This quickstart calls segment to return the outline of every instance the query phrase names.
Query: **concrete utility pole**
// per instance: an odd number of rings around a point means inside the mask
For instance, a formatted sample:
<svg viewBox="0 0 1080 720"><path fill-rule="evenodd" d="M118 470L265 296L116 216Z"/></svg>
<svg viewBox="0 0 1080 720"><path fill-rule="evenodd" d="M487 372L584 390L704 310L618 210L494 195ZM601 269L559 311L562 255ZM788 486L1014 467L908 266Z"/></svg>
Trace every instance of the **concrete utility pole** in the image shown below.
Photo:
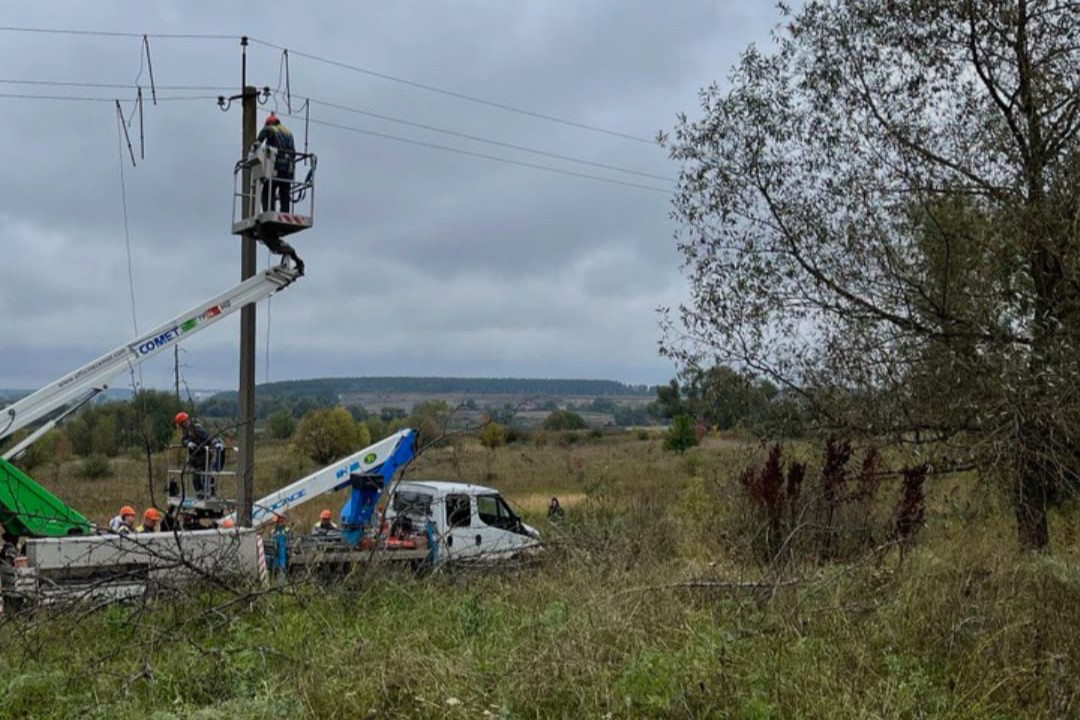
<svg viewBox="0 0 1080 720"><path fill-rule="evenodd" d="M237 525L249 528L252 524L251 510L254 499L254 430L256 307L252 302L241 310L239 386L238 451ZM246 85L246 48L248 39L244 37L240 42L244 48L242 76L243 85L242 106L243 140L241 157L245 157L256 138L257 88ZM241 245L241 281L256 275L256 239L253 232L242 235ZM243 215L248 218L256 213L256 198L252 197ZM250 169L243 169L242 187L250 188Z"/></svg>

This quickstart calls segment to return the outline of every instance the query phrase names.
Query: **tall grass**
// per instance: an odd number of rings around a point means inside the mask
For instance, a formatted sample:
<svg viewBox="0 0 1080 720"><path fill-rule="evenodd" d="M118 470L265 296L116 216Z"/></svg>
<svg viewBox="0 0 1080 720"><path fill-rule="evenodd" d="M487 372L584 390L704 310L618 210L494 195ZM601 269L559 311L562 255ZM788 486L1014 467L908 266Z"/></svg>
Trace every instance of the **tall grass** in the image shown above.
<svg viewBox="0 0 1080 720"><path fill-rule="evenodd" d="M8 616L0 625L0 718L116 717L671 718L1062 718L1076 715L1080 650L1080 574L1073 545L1061 543L1050 558L1021 555L1014 550L1012 528L998 498L970 478L927 479L923 530L903 556L895 545L840 562L798 561L764 568L746 555L745 518L753 511L738 483L738 472L757 451L712 438L682 458L660 450L660 440L630 437L488 450L468 442L426 454L408 475L484 481L499 488L543 531L549 546L536 561L492 571L450 570L422 576L392 569L364 570L333 584L299 583L237 602L219 590L94 611ZM541 512L551 494L568 499L566 520L551 526ZM1053 520L1062 537L1074 537L1075 515L1062 512Z"/></svg>

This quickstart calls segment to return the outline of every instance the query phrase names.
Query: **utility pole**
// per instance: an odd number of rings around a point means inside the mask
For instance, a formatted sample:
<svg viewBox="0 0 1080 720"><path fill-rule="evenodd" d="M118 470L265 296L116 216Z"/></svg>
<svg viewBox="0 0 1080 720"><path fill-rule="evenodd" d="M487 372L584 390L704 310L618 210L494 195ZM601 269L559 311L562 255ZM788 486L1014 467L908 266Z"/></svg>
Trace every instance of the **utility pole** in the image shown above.
<svg viewBox="0 0 1080 720"><path fill-rule="evenodd" d="M252 302L241 310L239 386L238 452L237 525L249 528L252 524L251 510L254 499L254 432L256 305ZM241 157L245 157L256 138L257 88L246 85L246 49L249 39L243 36L241 43L243 50L242 81L242 146ZM256 275L256 237L252 231L243 235L241 241L241 281ZM255 214L256 198L250 196L244 216L249 217ZM244 168L242 181L244 189L250 187L250 169Z"/></svg>

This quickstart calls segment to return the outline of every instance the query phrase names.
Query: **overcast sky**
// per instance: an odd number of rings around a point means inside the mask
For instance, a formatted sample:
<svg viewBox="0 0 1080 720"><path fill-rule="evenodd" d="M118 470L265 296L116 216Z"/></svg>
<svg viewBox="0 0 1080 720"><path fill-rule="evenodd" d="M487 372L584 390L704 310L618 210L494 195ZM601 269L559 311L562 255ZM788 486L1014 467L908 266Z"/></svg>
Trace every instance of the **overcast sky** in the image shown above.
<svg viewBox="0 0 1080 720"><path fill-rule="evenodd" d="M130 131L138 166L124 166L137 323L143 332L239 281L239 239L229 234L233 170L241 146L239 105L223 113L210 98L240 85L240 34L292 49L289 78L294 107L311 97L309 144L319 157L315 227L293 239L309 270L302 280L259 307L258 381L358 375L496 376L611 379L635 383L664 383L676 369L658 355L658 306L677 304L686 294L668 216L676 167L656 145L482 105L303 57L302 53L514 107L650 140L681 111L698 114L697 90L721 80L748 43L765 43L778 15L771 3L636 0L242 3L140 0L102 3L6 3L3 26L151 33L231 35L237 39L150 38L150 57L161 103L143 108L144 159L138 159L140 126L135 113ZM7 150L0 198L0 313L5 333L0 388L36 388L135 337L123 219L117 120L112 103L0 97L0 132ZM150 85L139 38L0 31L0 94L120 98L130 114L135 90L19 84L15 80L132 84ZM186 342L183 355L185 381L193 388L228 388L236 385L239 320L233 317ZM502 147L331 108L318 100L502 142L660 176L628 174ZM622 186L436 149L316 123L327 123L651 187ZM256 42L248 50L248 82L281 89L281 51ZM143 382L160 388L171 384L171 353L144 365ZM285 119L302 146L305 137L303 117ZM284 98L262 107L285 112Z"/></svg>

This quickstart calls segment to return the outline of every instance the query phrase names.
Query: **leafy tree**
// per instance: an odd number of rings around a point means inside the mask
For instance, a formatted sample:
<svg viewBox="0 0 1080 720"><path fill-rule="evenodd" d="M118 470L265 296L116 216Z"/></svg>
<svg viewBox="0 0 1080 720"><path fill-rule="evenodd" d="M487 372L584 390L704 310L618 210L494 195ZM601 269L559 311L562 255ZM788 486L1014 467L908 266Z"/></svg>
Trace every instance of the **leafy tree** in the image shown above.
<svg viewBox="0 0 1080 720"><path fill-rule="evenodd" d="M685 412L681 395L681 391L679 383L676 379L672 379L668 385L664 385L656 387L656 392L657 398L656 402L662 419L671 419Z"/></svg>
<svg viewBox="0 0 1080 720"><path fill-rule="evenodd" d="M664 448L682 454L688 449L699 444L699 440L692 420L689 415L683 414L675 417L665 437Z"/></svg>
<svg viewBox="0 0 1080 720"><path fill-rule="evenodd" d="M91 444L94 453L112 457L118 453L119 449L116 421L113 413L107 411L99 414L91 432Z"/></svg>
<svg viewBox="0 0 1080 720"><path fill-rule="evenodd" d="M369 431L369 435L372 442L376 442L388 436L389 434L386 421L385 423L378 415L370 415L364 422Z"/></svg>
<svg viewBox="0 0 1080 720"><path fill-rule="evenodd" d="M444 435L451 412L447 402L439 400L429 400L416 404L406 420L406 426L414 429L419 434L419 442L425 443Z"/></svg>
<svg viewBox="0 0 1080 720"><path fill-rule="evenodd" d="M396 419L408 417L404 409L393 407L383 407L380 411L379 417L384 423L389 423Z"/></svg>
<svg viewBox="0 0 1080 720"><path fill-rule="evenodd" d="M572 430L577 430L586 429L588 426L587 422L578 414L572 411L559 409L550 413L543 423L543 428L549 431Z"/></svg>
<svg viewBox="0 0 1080 720"><path fill-rule="evenodd" d="M481 445L492 451L506 443L506 430L498 422L488 421L481 429L479 433L479 440Z"/></svg>
<svg viewBox="0 0 1080 720"><path fill-rule="evenodd" d="M367 426L356 422L345 408L339 406L330 409L309 411L300 422L293 438L293 444L302 453L321 465L325 465L357 450L371 443Z"/></svg>
<svg viewBox="0 0 1080 720"><path fill-rule="evenodd" d="M606 413L613 414L620 408L613 399L606 397L596 397L588 406L587 411L597 413Z"/></svg>
<svg viewBox="0 0 1080 720"><path fill-rule="evenodd" d="M291 412L286 409L281 409L274 412L267 417L267 427L272 438L281 440L290 438L296 430L297 424Z"/></svg>
<svg viewBox="0 0 1080 720"><path fill-rule="evenodd" d="M752 369L805 400L805 409L854 434L919 441L922 456L941 468L950 461L971 462L986 475L1001 474L1012 491L1020 544L1041 549L1049 545L1047 507L1076 488L1080 463L1080 399L1071 391L1080 376L1080 237L1075 222L1080 202L1080 15L1071 3L1006 0L899 3L886 0L812 0L788 14L772 53L750 47L730 76L730 87L711 86L701 94L703 116L696 121L682 116L667 146L682 166L674 211L692 299L666 320L663 352L688 368L718 361Z"/></svg>

